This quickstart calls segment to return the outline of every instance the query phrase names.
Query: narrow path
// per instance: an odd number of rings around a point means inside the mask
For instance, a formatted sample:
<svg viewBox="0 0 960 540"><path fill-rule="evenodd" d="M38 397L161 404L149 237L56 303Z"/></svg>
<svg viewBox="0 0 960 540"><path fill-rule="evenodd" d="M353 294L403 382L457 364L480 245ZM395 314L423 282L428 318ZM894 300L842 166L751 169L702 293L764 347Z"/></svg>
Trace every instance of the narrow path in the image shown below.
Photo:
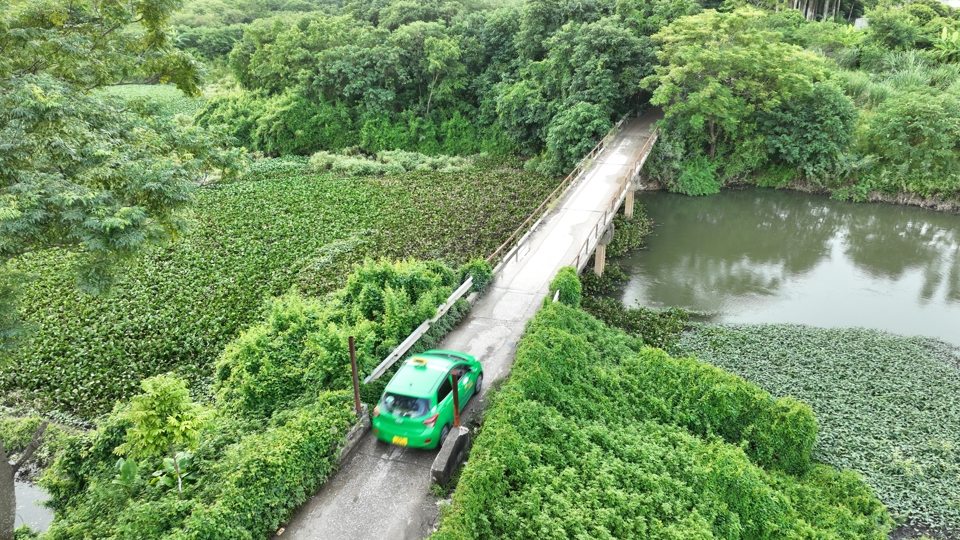
<svg viewBox="0 0 960 540"><path fill-rule="evenodd" d="M484 366L484 394L492 382L507 375L526 321L534 316L548 292L550 281L561 266L570 265L593 227L618 191L621 179L638 157L638 152L650 136L652 125L662 115L658 109L629 121L562 202L528 239L529 251L522 249L520 261L510 260L465 319L440 344L440 348L466 351L476 356ZM430 534L437 517L438 503L429 493L429 469L437 452L392 446L379 441L368 432L342 468L314 496L298 509L282 536L283 540L330 540L421 539ZM470 418L479 405L473 400L467 406L464 418Z"/></svg>

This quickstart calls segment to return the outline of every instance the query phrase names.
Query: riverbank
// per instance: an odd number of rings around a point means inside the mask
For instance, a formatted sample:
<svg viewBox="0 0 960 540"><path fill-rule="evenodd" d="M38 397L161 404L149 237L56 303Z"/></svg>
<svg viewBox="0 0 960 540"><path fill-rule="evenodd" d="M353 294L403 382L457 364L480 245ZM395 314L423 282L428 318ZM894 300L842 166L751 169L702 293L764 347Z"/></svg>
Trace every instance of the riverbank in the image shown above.
<svg viewBox="0 0 960 540"><path fill-rule="evenodd" d="M942 212L960 213L960 195L952 198L923 197L916 194L903 192L893 195L878 191L870 191L862 195L862 200L858 199L853 202L878 202L906 206L910 206ZM804 180L797 179L780 188L766 188L833 197L836 192ZM668 190L655 180L646 180L642 177L637 186L638 191L654 192ZM747 182L739 182L725 185L723 189L741 189L759 187L755 184ZM842 198L839 200L851 200Z"/></svg>

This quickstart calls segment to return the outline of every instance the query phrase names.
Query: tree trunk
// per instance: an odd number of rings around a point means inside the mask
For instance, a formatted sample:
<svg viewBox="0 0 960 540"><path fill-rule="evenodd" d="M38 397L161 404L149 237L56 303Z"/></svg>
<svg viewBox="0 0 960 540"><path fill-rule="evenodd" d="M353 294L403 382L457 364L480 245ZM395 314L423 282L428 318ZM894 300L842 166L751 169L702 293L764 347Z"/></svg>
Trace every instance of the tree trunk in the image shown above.
<svg viewBox="0 0 960 540"><path fill-rule="evenodd" d="M31 441L24 450L17 462L11 463L4 447L2 438L0 438L0 540L13 540L16 511L15 474L32 456L40 444L42 435L48 425L45 420L38 427L33 436Z"/></svg>
<svg viewBox="0 0 960 540"><path fill-rule="evenodd" d="M428 97L425 119L429 120L429 115L433 92L440 74L439 71L435 76L431 85Z"/></svg>
<svg viewBox="0 0 960 540"><path fill-rule="evenodd" d="M6 450L3 446L3 438L0 438L0 540L13 540L13 525L17 520L17 493L13 482L18 470L29 460L40 445L40 439L47 428L47 423L43 422L37 428L32 438L16 463L11 463Z"/></svg>
<svg viewBox="0 0 960 540"><path fill-rule="evenodd" d="M716 147L717 144L716 142L715 125L715 121L712 115L709 119L709 130L711 146L710 151L710 157L712 161L715 157Z"/></svg>
<svg viewBox="0 0 960 540"><path fill-rule="evenodd" d="M179 500L182 500L182 483L181 474L178 461L176 455L173 444L170 444L170 449L173 460L174 467L177 481L178 497Z"/></svg>
<svg viewBox="0 0 960 540"><path fill-rule="evenodd" d="M8 457L4 448L2 438L0 438L0 540L12 540L13 538L16 510L16 499L14 479L14 470L12 464L9 462Z"/></svg>

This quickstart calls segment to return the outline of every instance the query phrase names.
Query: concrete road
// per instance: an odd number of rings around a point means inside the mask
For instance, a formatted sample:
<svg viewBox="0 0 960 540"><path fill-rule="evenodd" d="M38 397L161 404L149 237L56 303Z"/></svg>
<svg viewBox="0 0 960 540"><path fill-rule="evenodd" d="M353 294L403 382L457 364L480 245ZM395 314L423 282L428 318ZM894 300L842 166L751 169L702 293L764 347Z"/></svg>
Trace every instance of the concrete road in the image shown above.
<svg viewBox="0 0 960 540"><path fill-rule="evenodd" d="M530 237L525 248L519 249L520 257L505 264L493 282L468 315L440 344L440 348L466 351L476 356L484 366L484 386L482 394L468 403L464 417L468 421L480 407L489 384L508 375L526 321L534 316L548 292L549 283L559 268L572 263L591 230L618 191L620 180L638 157L638 152L649 137L652 123L660 117L659 111L653 111L629 122L573 188ZM436 522L438 503L429 492L430 467L437 452L397 447L379 441L368 432L340 470L309 500L297 511L281 537L285 540L330 540L421 539L430 534Z"/></svg>

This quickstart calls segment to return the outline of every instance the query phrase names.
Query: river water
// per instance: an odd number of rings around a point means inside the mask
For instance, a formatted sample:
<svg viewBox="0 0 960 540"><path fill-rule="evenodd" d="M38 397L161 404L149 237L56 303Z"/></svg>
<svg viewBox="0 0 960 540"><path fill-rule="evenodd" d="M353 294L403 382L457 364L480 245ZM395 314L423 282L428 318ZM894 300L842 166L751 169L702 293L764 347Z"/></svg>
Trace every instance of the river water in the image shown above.
<svg viewBox="0 0 960 540"><path fill-rule="evenodd" d="M53 518L52 510L39 505L50 497L36 485L18 481L14 484L17 501L17 514L15 520L15 528L25 524L35 531L45 531L49 526Z"/></svg>
<svg viewBox="0 0 960 540"><path fill-rule="evenodd" d="M657 307L678 306L706 313L700 320L735 323L796 323L825 327L863 327L884 330L899 334L932 336L960 346L960 215L880 203L851 203L795 192L755 188L740 190L727 190L715 196L693 197L662 192L638 193L637 202L646 206L648 215L658 224L647 243L648 247L618 260L630 279L621 291L624 304Z"/></svg>

